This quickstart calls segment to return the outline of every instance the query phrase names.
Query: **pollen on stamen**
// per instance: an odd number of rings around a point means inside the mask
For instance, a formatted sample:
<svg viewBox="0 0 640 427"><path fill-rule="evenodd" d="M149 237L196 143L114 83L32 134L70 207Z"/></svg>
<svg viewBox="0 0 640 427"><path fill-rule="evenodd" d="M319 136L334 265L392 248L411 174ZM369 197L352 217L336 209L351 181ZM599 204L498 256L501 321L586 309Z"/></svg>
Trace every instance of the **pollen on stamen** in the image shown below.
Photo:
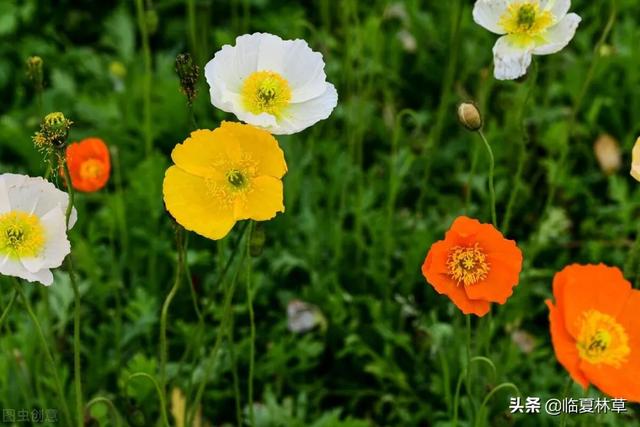
<svg viewBox="0 0 640 427"><path fill-rule="evenodd" d="M469 247L457 246L451 249L448 256L446 265L448 270L449 276L460 285L468 286L473 285L485 279L490 271L490 267L485 253L477 243L473 246Z"/></svg>

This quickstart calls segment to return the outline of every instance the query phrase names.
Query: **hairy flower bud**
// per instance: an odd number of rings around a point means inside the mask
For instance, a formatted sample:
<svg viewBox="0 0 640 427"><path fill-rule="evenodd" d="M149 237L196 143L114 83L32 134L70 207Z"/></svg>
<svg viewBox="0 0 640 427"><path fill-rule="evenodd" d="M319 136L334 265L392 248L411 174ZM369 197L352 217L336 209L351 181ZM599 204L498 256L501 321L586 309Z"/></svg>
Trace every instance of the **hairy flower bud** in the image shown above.
<svg viewBox="0 0 640 427"><path fill-rule="evenodd" d="M199 75L199 67L194 62L190 54L188 53L177 54L176 61L176 71L179 77L182 91L187 98L189 104L192 104L197 94L197 88L196 86Z"/></svg>
<svg viewBox="0 0 640 427"><path fill-rule="evenodd" d="M464 102L459 105L457 112L458 118L461 124L467 129L471 131L477 131L481 129L483 125L482 117L477 107L474 103L470 102Z"/></svg>
<svg viewBox="0 0 640 427"><path fill-rule="evenodd" d="M36 91L41 91L43 87L43 60L38 56L31 56L26 60L27 68L27 76L33 85Z"/></svg>

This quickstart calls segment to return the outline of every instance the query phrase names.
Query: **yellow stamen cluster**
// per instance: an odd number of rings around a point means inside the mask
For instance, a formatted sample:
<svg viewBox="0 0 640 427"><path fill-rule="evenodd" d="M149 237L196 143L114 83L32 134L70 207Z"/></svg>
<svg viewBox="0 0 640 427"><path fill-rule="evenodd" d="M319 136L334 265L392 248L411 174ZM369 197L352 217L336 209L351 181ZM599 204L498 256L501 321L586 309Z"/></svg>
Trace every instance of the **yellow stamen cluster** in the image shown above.
<svg viewBox="0 0 640 427"><path fill-rule="evenodd" d="M241 96L244 107L253 114L267 113L279 118L289 105L291 98L291 89L288 82L280 74L270 71L257 71L248 76L243 83L241 91Z"/></svg>
<svg viewBox="0 0 640 427"><path fill-rule="evenodd" d="M541 10L538 0L528 0L524 1L511 3L504 14L500 17L499 24L507 34L516 36L519 41L525 44L540 36L551 26L554 24L555 19L552 13L548 10Z"/></svg>
<svg viewBox="0 0 640 427"><path fill-rule="evenodd" d="M0 215L0 256L4 257L7 256L12 259L28 258L38 256L44 247L45 241L45 230L41 223L39 218L35 215L20 211L11 211Z"/></svg>
<svg viewBox="0 0 640 427"><path fill-rule="evenodd" d="M81 177L84 179L95 179L103 174L104 167L102 162L96 159L88 159L81 164L79 172Z"/></svg>
<svg viewBox="0 0 640 427"><path fill-rule="evenodd" d="M580 358L592 364L603 364L618 367L625 362L630 352L628 337L624 329L613 317L595 310L591 310L584 313L579 335L577 341L577 346Z"/></svg>
<svg viewBox="0 0 640 427"><path fill-rule="evenodd" d="M229 206L234 203L235 200L245 198L247 193L252 190L251 181L256 176L257 170L257 163L249 156L245 154L238 162L226 160L217 162L213 167L217 171L224 171L225 180L221 182L217 179L212 178L206 179L208 194L210 197L214 198L224 205Z"/></svg>
<svg viewBox="0 0 640 427"><path fill-rule="evenodd" d="M490 271L490 267L484 252L477 243L474 246L468 247L457 246L451 249L448 255L446 266L447 265L449 276L459 284L463 284L466 286L473 285L485 279Z"/></svg>

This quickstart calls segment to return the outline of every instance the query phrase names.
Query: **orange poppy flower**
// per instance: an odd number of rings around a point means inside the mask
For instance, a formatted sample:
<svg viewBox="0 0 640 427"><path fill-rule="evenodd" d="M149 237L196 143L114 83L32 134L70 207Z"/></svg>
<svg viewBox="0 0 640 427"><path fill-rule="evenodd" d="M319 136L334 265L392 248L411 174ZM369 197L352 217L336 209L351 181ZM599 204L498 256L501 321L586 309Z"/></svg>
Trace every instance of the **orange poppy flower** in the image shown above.
<svg viewBox="0 0 640 427"><path fill-rule="evenodd" d="M550 326L552 342L558 360L567 370L573 379L585 388L592 384L609 396L640 402L640 311L640 291L633 290L630 283L626 281L618 268L602 265L580 265L575 264L566 267L553 278L553 293L556 302L555 306L550 300L545 301L550 310Z"/></svg>
<svg viewBox="0 0 640 427"><path fill-rule="evenodd" d="M501 233L490 224L482 224L477 220L462 216L455 220L443 240L437 242L432 245L422 266L422 272L427 282L431 284L438 293L447 295L464 314L472 313L481 317L488 313L492 302L503 304L512 295L513 289L518 283L522 264L522 253L514 241L505 239Z"/></svg>
<svg viewBox="0 0 640 427"><path fill-rule="evenodd" d="M111 165L109 151L103 140L99 138L87 138L77 143L73 143L68 146L66 152L66 156L72 183L74 189L84 192L94 192L103 188L109 180Z"/></svg>

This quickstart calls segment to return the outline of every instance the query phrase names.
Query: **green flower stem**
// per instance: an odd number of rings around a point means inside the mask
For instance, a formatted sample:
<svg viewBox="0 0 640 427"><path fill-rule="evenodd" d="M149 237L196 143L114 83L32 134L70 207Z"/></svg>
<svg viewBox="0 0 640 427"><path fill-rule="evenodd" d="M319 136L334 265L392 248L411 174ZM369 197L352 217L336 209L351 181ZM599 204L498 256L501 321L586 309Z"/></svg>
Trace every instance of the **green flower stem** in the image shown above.
<svg viewBox="0 0 640 427"><path fill-rule="evenodd" d="M196 11L195 4L194 0L186 0L187 15L188 19L189 39L194 58L198 64L200 63L199 50L198 51L197 40L196 15Z"/></svg>
<svg viewBox="0 0 640 427"><path fill-rule="evenodd" d="M170 425L166 409L166 402L165 397L158 383L154 377L146 373L142 372L138 372L133 374L128 377L124 385L125 394L127 392L129 383L132 379L137 378L145 378L149 380L154 386L156 390L160 404L160 411L162 422L164 427L170 427Z"/></svg>
<svg viewBox="0 0 640 427"><path fill-rule="evenodd" d="M255 427L255 422L253 391L254 368L255 360L255 342L256 336L255 319L253 305L253 294L251 278L252 272L252 263L250 251L251 235L253 232L255 223L251 220L249 227L249 231L246 249L247 253L246 258L247 265L246 266L246 280L247 302L249 312L250 324L250 350L248 386L248 399L250 426Z"/></svg>
<svg viewBox="0 0 640 427"><path fill-rule="evenodd" d="M0 330L2 326L15 301L17 297L18 293L17 291L14 291L7 306L3 311L1 316L0 317Z"/></svg>
<svg viewBox="0 0 640 427"><path fill-rule="evenodd" d="M449 102L457 67L460 42L460 30L463 14L462 12L464 7L462 0L456 0L453 4L453 12L451 16L450 38L449 43L450 49L448 57L448 61L441 88L440 99L436 115L436 120L431 134L428 138L425 150L426 161L425 164L425 173L420 190L417 207L418 211L422 210L428 187L427 183L430 177L434 149L440 141L449 108Z"/></svg>
<svg viewBox="0 0 640 427"><path fill-rule="evenodd" d="M107 405L112 415L112 418L116 427L120 427L122 424L119 414L115 406L111 400L105 397L96 397L88 402L86 405L86 411L90 413L90 410L94 405L99 403L103 403Z"/></svg>
<svg viewBox="0 0 640 427"><path fill-rule="evenodd" d="M164 302L161 310L160 325L160 387L164 395L167 396L166 383L166 368L168 356L168 350L166 332L169 307L181 284L184 265L185 255L184 230L180 226L176 226L176 243L178 255L174 283L167 296Z"/></svg>
<svg viewBox="0 0 640 427"><path fill-rule="evenodd" d="M632 249L628 253L624 268L625 276L629 279L633 279L636 287L640 287L640 268L638 268L638 263L640 259L640 226L639 226L636 234L636 238L633 245Z"/></svg>
<svg viewBox="0 0 640 427"><path fill-rule="evenodd" d="M41 326L36 316L28 299L23 292L20 284L16 278L14 284L15 291L20 297L37 331L38 337L40 339L42 347L53 374L54 383L63 414L67 425L71 426L72 425L70 413L65 396L65 395L55 362Z"/></svg>
<svg viewBox="0 0 640 427"><path fill-rule="evenodd" d="M143 120L146 155L149 156L153 148L152 124L151 119L151 92L152 76L151 53L143 0L136 0L136 9L138 24L142 42L143 58L144 62L143 91Z"/></svg>
<svg viewBox="0 0 640 427"><path fill-rule="evenodd" d="M496 202L496 198L494 186L494 170L495 164L493 152L489 143L481 129L477 131L478 134L481 138L484 144L488 154L490 163L489 166L489 186L491 209L491 214L493 226L497 228Z"/></svg>
<svg viewBox="0 0 640 427"><path fill-rule="evenodd" d="M191 425L203 395L206 385L214 367L216 358L224 336L228 331L233 313L232 303L239 271L238 267L227 288L224 296L222 312L222 317L213 348L204 368L204 374L196 392L196 396L193 401L189 416L186 425ZM241 267L244 263L244 258L247 252L245 250L241 250L242 246L241 244L249 227L245 225L241 232L238 243L233 250L228 261L223 270L218 281L218 287L222 285L227 272L230 268L238 252L242 256L237 264ZM206 313L211 309L208 305L203 312ZM250 243L247 238L247 245Z"/></svg>
<svg viewBox="0 0 640 427"><path fill-rule="evenodd" d="M594 47L593 53L593 57L579 93L574 102L568 124L568 129L561 150L560 157L550 181L550 187L545 207L544 214L550 209L551 205L554 201L560 179L559 175L564 167L566 162L569 150L569 141L579 112L585 97L594 77L596 68L601 57L600 51L605 42L606 42L616 20L618 11L617 0L611 0L610 14L604 29L598 41Z"/></svg>
<svg viewBox="0 0 640 427"><path fill-rule="evenodd" d="M486 411L486 407L490 399L499 391L506 388L511 388L516 392L519 397L521 394L517 386L512 383L502 383L492 389L487 395L483 401L478 412L478 416L476 419L475 427L481 427L484 425L485 417L484 412Z"/></svg>
<svg viewBox="0 0 640 427"><path fill-rule="evenodd" d="M80 355L81 351L80 328L80 294L72 259L72 255L70 252L65 261L72 286L74 295L74 378L76 398L77 426L84 427L84 406L83 402ZM62 162L69 195L69 199L65 215L67 231L69 228L70 219L73 209L75 195L67 162L66 159Z"/></svg>
<svg viewBox="0 0 640 427"><path fill-rule="evenodd" d="M509 229L513 209L516 203L518 194L521 187L525 161L527 156L527 147L529 139L524 117L527 105L530 99L536 84L538 75L538 63L534 60L532 67L532 71L528 77L529 83L526 88L525 95L520 109L519 122L521 126L521 132L522 136L519 140L519 151L518 162L514 182L507 205L501 228L502 232L506 235Z"/></svg>

